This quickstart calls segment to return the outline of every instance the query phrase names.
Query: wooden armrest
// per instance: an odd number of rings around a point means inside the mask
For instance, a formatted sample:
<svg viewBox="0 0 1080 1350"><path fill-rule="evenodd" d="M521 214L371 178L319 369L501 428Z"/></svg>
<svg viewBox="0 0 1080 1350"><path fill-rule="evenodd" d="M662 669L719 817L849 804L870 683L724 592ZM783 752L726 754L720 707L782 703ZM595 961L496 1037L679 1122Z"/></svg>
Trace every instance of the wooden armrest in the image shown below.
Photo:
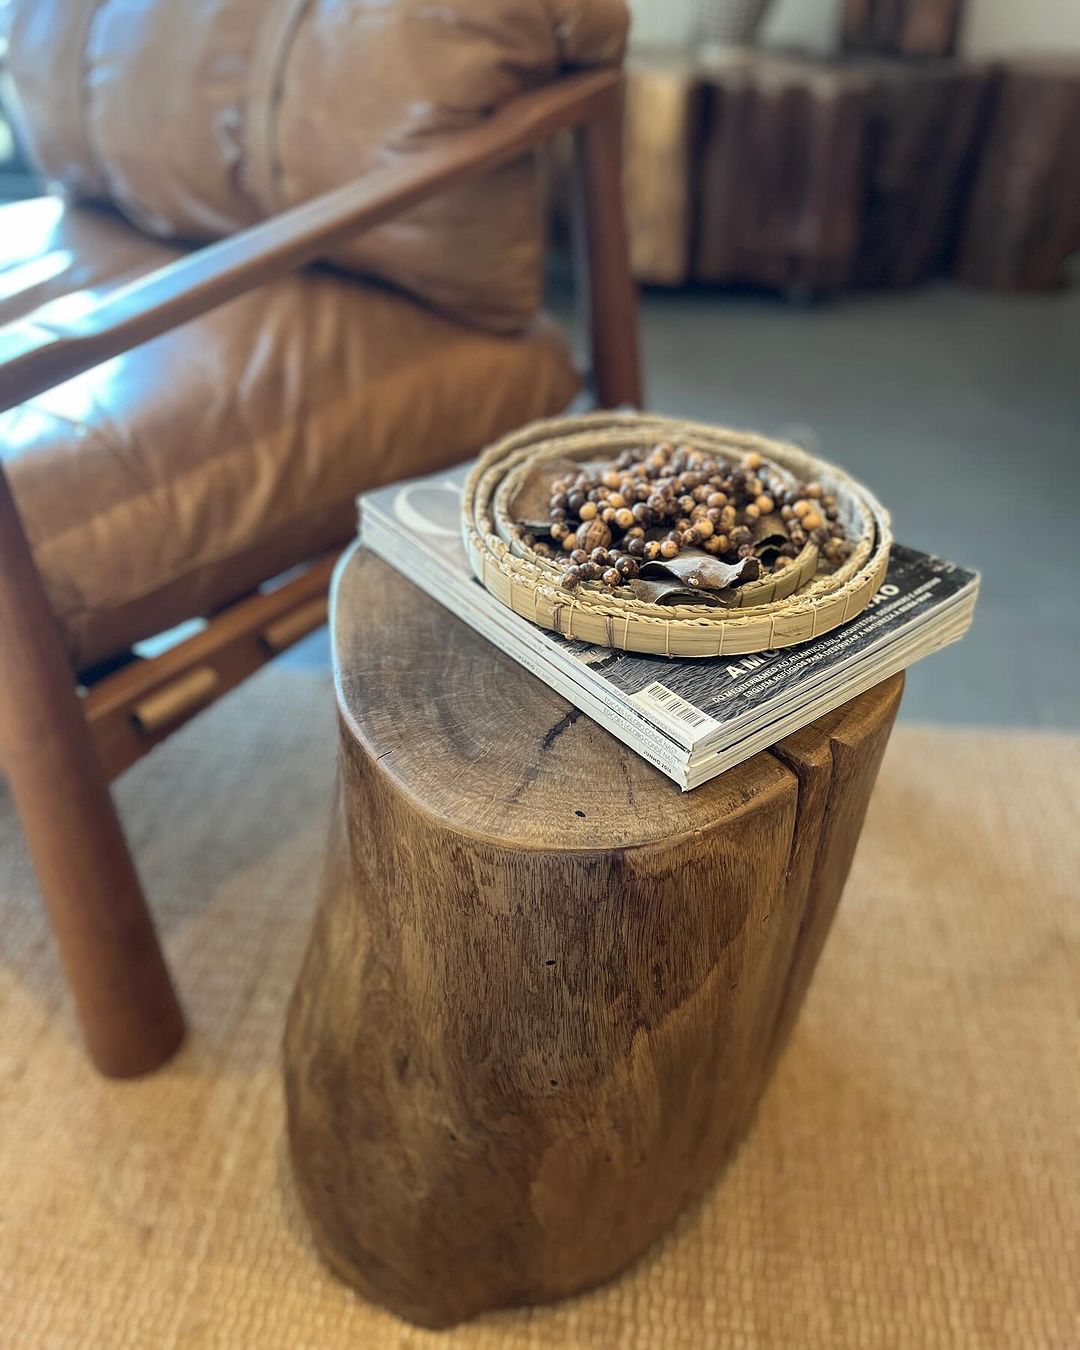
<svg viewBox="0 0 1080 1350"><path fill-rule="evenodd" d="M16 405L96 365L180 325L256 286L317 259L336 245L438 193L452 183L507 162L561 130L599 118L620 93L621 72L605 69L565 76L514 100L474 127L440 137L439 142L365 175L363 179L304 203L265 222L199 250L114 291L86 313L66 321L32 315L0 329L0 412Z"/></svg>

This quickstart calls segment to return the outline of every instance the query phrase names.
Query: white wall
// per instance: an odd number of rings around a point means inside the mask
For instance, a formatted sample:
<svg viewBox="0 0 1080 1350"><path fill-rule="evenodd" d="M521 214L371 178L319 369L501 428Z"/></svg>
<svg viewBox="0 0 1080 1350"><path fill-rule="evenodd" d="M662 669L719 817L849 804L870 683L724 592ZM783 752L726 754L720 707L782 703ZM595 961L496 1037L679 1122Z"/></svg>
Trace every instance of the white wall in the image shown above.
<svg viewBox="0 0 1080 1350"><path fill-rule="evenodd" d="M1031 51L1059 51L1080 52L1080 0L967 0L961 33L961 53L975 58ZM824 53L835 49L842 0L775 0L761 30L761 40L767 46L788 45ZM628 0L634 17L633 38L635 46L682 46L691 41L697 0Z"/></svg>
<svg viewBox="0 0 1080 1350"><path fill-rule="evenodd" d="M774 0L761 31L761 42L767 46L783 45L800 47L811 51L826 52L835 49L841 0ZM633 18L633 43L637 48L684 46L691 40L695 26L696 0L628 0Z"/></svg>
<svg viewBox="0 0 1080 1350"><path fill-rule="evenodd" d="M997 56L1031 51L1080 53L1080 0L967 0L961 32L961 49L963 54L974 57Z"/></svg>

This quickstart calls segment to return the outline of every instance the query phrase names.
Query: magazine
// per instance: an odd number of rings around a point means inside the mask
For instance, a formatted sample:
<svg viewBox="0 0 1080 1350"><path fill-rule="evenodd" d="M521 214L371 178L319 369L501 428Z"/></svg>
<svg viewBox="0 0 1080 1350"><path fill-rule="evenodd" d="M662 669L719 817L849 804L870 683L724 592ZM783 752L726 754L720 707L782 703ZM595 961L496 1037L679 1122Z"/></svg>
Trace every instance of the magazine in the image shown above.
<svg viewBox="0 0 1080 1350"><path fill-rule="evenodd" d="M527 621L489 594L470 572L461 530L461 493L470 465L364 494L359 501L363 543L468 624L688 790L788 735L932 652L960 638L970 624L978 588L978 574L948 561L894 544L886 579L862 615L817 639L788 648L739 657L673 658L621 651L570 639Z"/></svg>

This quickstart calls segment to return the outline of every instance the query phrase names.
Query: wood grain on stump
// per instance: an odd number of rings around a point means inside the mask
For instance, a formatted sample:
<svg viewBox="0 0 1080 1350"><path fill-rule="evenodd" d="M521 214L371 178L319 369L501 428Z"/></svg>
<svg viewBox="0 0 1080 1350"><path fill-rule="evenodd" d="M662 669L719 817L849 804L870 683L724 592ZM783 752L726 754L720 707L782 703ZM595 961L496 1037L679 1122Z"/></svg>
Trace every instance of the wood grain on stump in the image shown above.
<svg viewBox="0 0 1080 1350"><path fill-rule="evenodd" d="M746 1128L797 1012L842 889L902 689L898 677L688 795L380 562L358 550L343 563L333 604L341 736L340 789L322 901L290 1011L286 1042L286 1080L292 1165L319 1250L331 1267L366 1296L419 1323L444 1326L491 1306L546 1301L603 1282L636 1258L713 1179Z"/></svg>

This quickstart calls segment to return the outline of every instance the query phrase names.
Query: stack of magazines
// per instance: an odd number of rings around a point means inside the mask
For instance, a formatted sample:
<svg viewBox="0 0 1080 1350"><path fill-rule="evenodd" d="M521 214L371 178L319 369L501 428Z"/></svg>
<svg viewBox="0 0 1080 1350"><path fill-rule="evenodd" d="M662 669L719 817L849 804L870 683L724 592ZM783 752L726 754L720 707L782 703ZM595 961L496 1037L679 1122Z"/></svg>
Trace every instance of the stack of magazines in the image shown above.
<svg viewBox="0 0 1080 1350"><path fill-rule="evenodd" d="M894 544L886 581L863 614L841 628L797 646L745 656L685 659L624 652L569 639L531 623L496 600L471 574L461 533L461 495L470 464L457 469L363 495L360 504L362 542L458 617L687 790L697 786L792 733L934 651L960 638L970 625L979 583L978 574L936 557Z"/></svg>

